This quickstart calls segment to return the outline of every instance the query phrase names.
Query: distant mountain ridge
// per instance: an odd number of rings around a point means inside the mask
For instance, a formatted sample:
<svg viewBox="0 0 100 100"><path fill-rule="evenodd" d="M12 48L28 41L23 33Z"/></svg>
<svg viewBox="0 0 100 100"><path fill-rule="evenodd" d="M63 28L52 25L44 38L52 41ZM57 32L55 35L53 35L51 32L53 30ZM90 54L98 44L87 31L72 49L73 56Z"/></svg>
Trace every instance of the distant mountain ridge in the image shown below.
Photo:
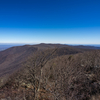
<svg viewBox="0 0 100 100"><path fill-rule="evenodd" d="M80 45L78 46L74 46L78 48L79 48L92 49L100 49L100 47L96 46L90 46Z"/></svg>
<svg viewBox="0 0 100 100"><path fill-rule="evenodd" d="M67 45L70 46L74 46L78 48L82 48L93 49L100 49L100 45L73 45L69 44L71 45L67 44L47 44L50 46L51 45L55 45L55 46L59 45L59 46L63 45L63 46ZM18 46L22 46L26 44L1 44L0 42L0 51L6 50L7 49L11 47ZM40 43L42 44L35 44L33 45L38 45L43 46L44 45L45 47L45 43Z"/></svg>
<svg viewBox="0 0 100 100"><path fill-rule="evenodd" d="M0 76L4 76L3 75L12 73L13 71L18 69L20 68L22 63L24 62L30 57L36 53L34 52L40 51L38 50L42 50L51 49L51 50L55 48L59 48L58 49L56 52L57 55L59 56L63 55L72 54L80 53L86 51L97 49L100 49L99 47L97 48L89 46L88 47L86 46L73 46L58 44L50 44L40 43L42 44L31 45L17 46L9 48L3 51L0 51Z"/></svg>
<svg viewBox="0 0 100 100"><path fill-rule="evenodd" d="M96 47L100 47L100 44L66 44L64 45L76 46L81 46L79 45L86 46L91 46Z"/></svg>

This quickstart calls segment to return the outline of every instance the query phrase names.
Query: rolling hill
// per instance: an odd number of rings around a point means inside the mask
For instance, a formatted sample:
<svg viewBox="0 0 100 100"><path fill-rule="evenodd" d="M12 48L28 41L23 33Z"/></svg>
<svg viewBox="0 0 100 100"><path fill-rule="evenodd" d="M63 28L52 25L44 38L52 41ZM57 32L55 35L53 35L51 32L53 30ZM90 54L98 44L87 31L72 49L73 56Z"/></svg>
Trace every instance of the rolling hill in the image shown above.
<svg viewBox="0 0 100 100"><path fill-rule="evenodd" d="M43 44L33 45L28 45L12 47L3 51L0 52L0 88L0 98L4 98L6 99L10 98L12 100L23 100L24 98L27 100L37 100L35 99L42 100L61 100L63 97L63 100L93 100L89 98L95 98L97 94L99 96L100 90L99 92L100 87L99 82L99 76L100 76L99 72L100 68L99 69L100 63L100 52L99 48L88 47L78 46L72 46L57 44L47 44L41 43ZM87 89L86 91L85 93L85 89ZM87 84L89 85L84 85Z"/></svg>
<svg viewBox="0 0 100 100"><path fill-rule="evenodd" d="M35 54L36 51L50 49L54 49L55 47L58 48L56 52L56 53L58 56L70 54L75 54L81 52L87 51L91 49L86 48L82 49L78 47L79 48L70 46L67 45L55 44L42 44L44 43L37 45L28 45L20 46L12 47L3 51L0 52L0 76L4 76L3 75L12 73L13 71L19 69L21 67L21 63L25 62L30 56Z"/></svg>

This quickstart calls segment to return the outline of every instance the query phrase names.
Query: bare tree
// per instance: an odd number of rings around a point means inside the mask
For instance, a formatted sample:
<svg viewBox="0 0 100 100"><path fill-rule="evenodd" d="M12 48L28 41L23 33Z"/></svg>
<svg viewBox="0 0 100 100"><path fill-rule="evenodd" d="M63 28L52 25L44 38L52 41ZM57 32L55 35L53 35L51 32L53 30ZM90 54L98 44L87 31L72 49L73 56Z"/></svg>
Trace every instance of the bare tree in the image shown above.
<svg viewBox="0 0 100 100"><path fill-rule="evenodd" d="M37 51L30 60L31 64L32 65L28 64L27 63L27 67L29 72L29 80L31 80L31 83L34 88L33 90L34 94L34 100L39 100L39 93L41 86L42 78L43 68L50 59L54 57L55 51L56 53L57 48L56 48L52 50L50 49L48 49L44 51Z"/></svg>

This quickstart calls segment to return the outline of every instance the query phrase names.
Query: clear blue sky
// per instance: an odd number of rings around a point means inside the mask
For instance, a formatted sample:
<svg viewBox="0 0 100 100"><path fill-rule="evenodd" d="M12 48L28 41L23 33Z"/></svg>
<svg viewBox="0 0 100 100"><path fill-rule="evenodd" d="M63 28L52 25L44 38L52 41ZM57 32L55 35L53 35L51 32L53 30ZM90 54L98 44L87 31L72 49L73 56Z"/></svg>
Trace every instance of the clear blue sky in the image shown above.
<svg viewBox="0 0 100 100"><path fill-rule="evenodd" d="M57 43L76 44L100 44L100 0L0 0L0 43L47 43Z"/></svg>

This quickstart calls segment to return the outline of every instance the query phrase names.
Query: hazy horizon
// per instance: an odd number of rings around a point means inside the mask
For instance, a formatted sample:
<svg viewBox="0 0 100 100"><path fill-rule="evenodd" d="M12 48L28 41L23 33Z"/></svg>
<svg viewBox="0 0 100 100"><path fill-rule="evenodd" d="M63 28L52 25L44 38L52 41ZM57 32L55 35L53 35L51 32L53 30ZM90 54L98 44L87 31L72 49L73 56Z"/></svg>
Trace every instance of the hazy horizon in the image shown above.
<svg viewBox="0 0 100 100"><path fill-rule="evenodd" d="M33 45L40 44L42 43L0 43L0 45ZM64 43L66 44L60 43L43 43L46 44L56 44L69 45L91 45L89 46L94 45L100 45L100 44L70 44Z"/></svg>

